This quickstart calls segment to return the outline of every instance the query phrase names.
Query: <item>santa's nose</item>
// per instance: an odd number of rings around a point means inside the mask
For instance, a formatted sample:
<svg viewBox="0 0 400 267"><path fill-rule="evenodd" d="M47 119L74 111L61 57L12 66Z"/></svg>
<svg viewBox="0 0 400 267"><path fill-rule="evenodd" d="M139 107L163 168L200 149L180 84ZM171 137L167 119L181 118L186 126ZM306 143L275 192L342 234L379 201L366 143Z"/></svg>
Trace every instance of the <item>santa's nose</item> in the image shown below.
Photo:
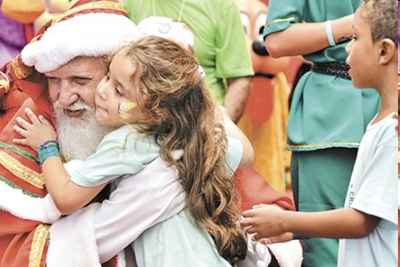
<svg viewBox="0 0 400 267"><path fill-rule="evenodd" d="M72 93L61 93L59 97L59 102L62 106L63 108L67 108L76 102L79 98L80 97L76 94Z"/></svg>

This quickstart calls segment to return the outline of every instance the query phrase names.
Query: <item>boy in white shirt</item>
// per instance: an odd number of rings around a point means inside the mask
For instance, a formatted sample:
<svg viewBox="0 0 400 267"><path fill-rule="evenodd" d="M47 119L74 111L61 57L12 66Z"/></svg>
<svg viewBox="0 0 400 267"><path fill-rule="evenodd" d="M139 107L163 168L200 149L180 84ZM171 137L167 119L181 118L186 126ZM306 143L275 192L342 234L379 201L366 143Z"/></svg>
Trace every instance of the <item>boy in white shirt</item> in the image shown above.
<svg viewBox="0 0 400 267"><path fill-rule="evenodd" d="M267 238L289 232L306 237L316 237L341 238L339 248L338 267L371 266L397 266L397 196L398 180L396 163L397 149L397 139L395 115L398 109L396 83L397 50L396 35L397 23L396 10L397 0L364 0L364 4L355 13L353 25L353 39L347 48L348 54L347 62L350 66L349 72L356 87L363 88L376 88L382 99L380 111L369 124L360 145L356 161L349 186L344 208L322 212L299 212L283 211L273 206L256 207L243 213L244 218L241 223L249 233L254 234L256 239Z"/></svg>

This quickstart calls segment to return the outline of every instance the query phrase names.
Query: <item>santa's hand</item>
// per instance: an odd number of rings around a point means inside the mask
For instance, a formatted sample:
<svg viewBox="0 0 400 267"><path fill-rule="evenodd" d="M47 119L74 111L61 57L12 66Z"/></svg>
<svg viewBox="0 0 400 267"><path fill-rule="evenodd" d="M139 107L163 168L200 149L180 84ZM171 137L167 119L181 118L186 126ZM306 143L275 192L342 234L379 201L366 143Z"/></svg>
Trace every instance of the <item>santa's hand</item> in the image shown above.
<svg viewBox="0 0 400 267"><path fill-rule="evenodd" d="M42 116L37 116L29 109L25 109L26 114L30 120L30 123L19 116L16 120L17 124L14 126L14 130L18 133L25 138L17 139L13 139L14 144L15 143L29 146L37 150L41 144L51 140L56 140L57 136L55 131L51 124Z"/></svg>
<svg viewBox="0 0 400 267"><path fill-rule="evenodd" d="M242 228L246 229L246 233L253 235L256 240L264 238L269 238L278 236L286 233L285 226L284 216L285 211L274 205L267 205L248 210L242 213L243 217L240 221Z"/></svg>

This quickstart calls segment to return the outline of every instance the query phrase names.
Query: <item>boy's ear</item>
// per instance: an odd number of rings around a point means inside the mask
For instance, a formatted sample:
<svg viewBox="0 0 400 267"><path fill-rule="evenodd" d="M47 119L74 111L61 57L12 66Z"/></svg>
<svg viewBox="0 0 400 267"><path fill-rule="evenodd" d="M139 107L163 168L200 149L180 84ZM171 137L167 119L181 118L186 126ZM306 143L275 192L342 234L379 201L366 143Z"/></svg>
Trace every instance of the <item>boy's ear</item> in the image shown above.
<svg viewBox="0 0 400 267"><path fill-rule="evenodd" d="M380 40L378 45L379 51L379 62L377 62L381 65L386 65L390 63L391 62L396 60L397 49L396 45L394 41L388 38L386 38L381 40Z"/></svg>

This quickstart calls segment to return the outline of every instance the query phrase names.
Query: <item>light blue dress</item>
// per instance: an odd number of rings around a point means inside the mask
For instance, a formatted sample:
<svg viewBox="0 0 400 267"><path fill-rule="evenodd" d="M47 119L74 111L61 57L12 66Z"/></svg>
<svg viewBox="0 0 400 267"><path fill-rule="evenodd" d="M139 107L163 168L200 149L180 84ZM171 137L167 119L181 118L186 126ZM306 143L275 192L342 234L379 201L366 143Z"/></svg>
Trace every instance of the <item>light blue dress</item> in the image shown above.
<svg viewBox="0 0 400 267"><path fill-rule="evenodd" d="M209 267L229 267L231 266L224 258L219 255L214 242L209 234L205 230L200 228L193 219L188 209L184 208L181 212L167 220L156 225L144 232L132 245L135 252L137 265L139 267Z"/></svg>
<svg viewBox="0 0 400 267"><path fill-rule="evenodd" d="M192 218L189 211L185 208L175 216L152 227L143 233L132 245L135 252L138 267L198 267L202 266L227 267L231 265L220 256L210 235L196 224ZM159 157L160 148L155 142L153 137L138 133L132 125L126 125L106 135L97 148L95 153L84 160L76 160L68 162L65 166L73 182L79 185L91 187L106 183L120 176L138 173L149 163ZM238 167L243 153L243 147L240 141L234 138L228 137L228 145L226 159L226 164L231 176Z"/></svg>
<svg viewBox="0 0 400 267"><path fill-rule="evenodd" d="M160 223L145 231L132 245L135 252L137 265L139 267L227 267L232 266L224 258L219 255L213 240L206 230L199 227L192 217L188 209L186 208L176 215L167 220ZM232 172L238 168L243 152L242 144L237 140L233 138L228 138L227 165Z"/></svg>

